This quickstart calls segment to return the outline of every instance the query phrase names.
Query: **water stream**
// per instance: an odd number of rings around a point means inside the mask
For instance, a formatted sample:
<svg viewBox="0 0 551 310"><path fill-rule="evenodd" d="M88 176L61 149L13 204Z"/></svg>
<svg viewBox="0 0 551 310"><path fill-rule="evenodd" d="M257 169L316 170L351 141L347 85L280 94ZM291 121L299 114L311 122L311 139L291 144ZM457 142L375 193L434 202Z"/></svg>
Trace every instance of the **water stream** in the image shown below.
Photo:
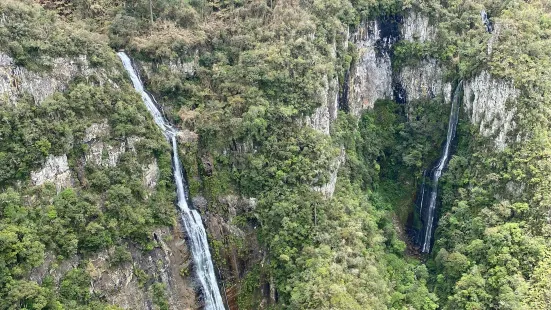
<svg viewBox="0 0 551 310"><path fill-rule="evenodd" d="M493 31L493 23L491 22L489 17L486 11L484 10L482 10L481 13L481 17L482 21L485 26L488 33L492 33Z"/></svg>
<svg viewBox="0 0 551 310"><path fill-rule="evenodd" d="M425 182L426 172L423 173L423 184L420 193L420 202L419 209L421 219L423 223L423 227L420 235L419 242L422 253L429 253L431 249L431 244L434 227L436 223L436 214L438 191L438 183L443 171L447 167L451 154L451 149L452 143L455 137L458 120L459 116L460 100L463 82L460 82L456 88L452 100L451 109L448 126L446 141L442 154L436 165L432 168L428 174L431 182Z"/></svg>
<svg viewBox="0 0 551 310"><path fill-rule="evenodd" d="M178 154L176 137L178 132L163 116L156 106L153 98L146 92L137 72L133 67L131 59L123 52L116 53L121 60L125 69L128 73L136 90L141 96L145 105L159 127L172 146L173 152L173 170L177 192L177 204L185 231L188 237L191 254L195 268L196 276L199 281L204 303L205 310L225 310L217 283L211 256L207 240L207 235L200 216L197 211L189 207L186 195L184 184L183 169L180 162Z"/></svg>

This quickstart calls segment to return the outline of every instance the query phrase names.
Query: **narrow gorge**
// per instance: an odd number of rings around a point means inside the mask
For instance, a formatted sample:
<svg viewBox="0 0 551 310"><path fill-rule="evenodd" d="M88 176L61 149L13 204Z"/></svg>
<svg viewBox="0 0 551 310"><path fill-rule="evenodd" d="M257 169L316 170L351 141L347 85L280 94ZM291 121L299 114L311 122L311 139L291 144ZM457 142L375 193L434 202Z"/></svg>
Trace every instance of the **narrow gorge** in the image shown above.
<svg viewBox="0 0 551 310"><path fill-rule="evenodd" d="M451 107L446 138L441 157L435 165L426 173L427 169L423 173L423 181L419 194L420 200L418 205L419 209L419 213L423 223L423 227L419 235L418 242L421 248L421 253L429 253L432 245L432 241L434 234L434 228L437 224L437 205L439 180L452 155L452 145L455 138L459 115L463 83L461 80L456 87L451 103ZM424 180L425 176L429 178L429 183Z"/></svg>

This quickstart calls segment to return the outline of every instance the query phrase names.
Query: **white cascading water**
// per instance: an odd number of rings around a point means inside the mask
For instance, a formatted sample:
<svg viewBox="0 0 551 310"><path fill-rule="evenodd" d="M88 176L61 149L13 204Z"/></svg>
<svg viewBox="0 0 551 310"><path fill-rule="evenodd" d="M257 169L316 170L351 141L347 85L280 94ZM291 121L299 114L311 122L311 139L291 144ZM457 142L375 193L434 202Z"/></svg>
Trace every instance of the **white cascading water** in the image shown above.
<svg viewBox="0 0 551 310"><path fill-rule="evenodd" d="M482 10L481 13L481 17L482 21L484 24L488 33L492 33L493 29L493 25L488 16L487 12L484 10Z"/></svg>
<svg viewBox="0 0 551 310"><path fill-rule="evenodd" d="M436 208L438 189L438 183L443 171L449 160L452 142L455 136L459 116L460 98L460 94L462 87L462 80L456 88L453 96L445 146L444 147L443 153L437 164L431 171L431 186L429 199L425 201L423 196L421 199L421 204L420 208L421 212L425 209L426 217L424 218L425 230L423 238L421 251L424 253L430 252L431 242L431 238L433 234L433 229L435 222ZM423 186L421 195L425 196L424 184ZM424 208L423 204L427 204L427 209ZM421 215L423 217L422 212Z"/></svg>
<svg viewBox="0 0 551 310"><path fill-rule="evenodd" d="M422 179L423 180L422 184L420 197L421 199L419 205L419 214L421 214L422 215L424 203L425 193L426 172L426 170L423 170Z"/></svg>
<svg viewBox="0 0 551 310"><path fill-rule="evenodd" d="M189 238L190 249L196 272L201 288L204 301L204 306L206 310L225 310L217 283L211 256L207 240L206 233L202 220L198 212L188 206L184 185L183 171L178 155L176 138L177 130L168 123L156 106L153 99L144 89L144 87L136 71L133 66L130 58L123 52L116 53L121 60L125 69L128 73L136 90L141 96L147 108L153 117L155 121L171 144L173 149L173 170L177 192L177 203L185 230Z"/></svg>

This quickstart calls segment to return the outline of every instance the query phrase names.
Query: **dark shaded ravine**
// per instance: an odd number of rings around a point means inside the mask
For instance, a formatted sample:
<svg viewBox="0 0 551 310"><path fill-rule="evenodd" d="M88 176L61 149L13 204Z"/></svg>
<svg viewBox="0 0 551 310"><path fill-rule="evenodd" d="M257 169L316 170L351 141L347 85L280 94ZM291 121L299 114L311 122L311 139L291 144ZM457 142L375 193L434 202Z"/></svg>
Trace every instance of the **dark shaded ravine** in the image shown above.
<svg viewBox="0 0 551 310"><path fill-rule="evenodd" d="M459 117L460 105L462 94L463 82L460 81L455 90L453 95L446 139L440 159L437 162L431 169L423 172L423 182L419 192L418 201L418 210L422 224L422 229L418 232L417 243L422 253L429 253L433 244L434 229L437 223L438 188L439 180L451 157L452 148L452 144L455 138L458 121Z"/></svg>

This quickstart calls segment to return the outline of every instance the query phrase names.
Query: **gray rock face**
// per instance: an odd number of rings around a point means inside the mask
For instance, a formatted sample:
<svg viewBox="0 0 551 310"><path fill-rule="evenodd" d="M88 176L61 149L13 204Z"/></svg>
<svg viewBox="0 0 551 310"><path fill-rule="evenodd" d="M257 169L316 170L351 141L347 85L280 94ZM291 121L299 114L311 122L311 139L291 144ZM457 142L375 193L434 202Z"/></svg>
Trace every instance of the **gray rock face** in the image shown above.
<svg viewBox="0 0 551 310"><path fill-rule="evenodd" d="M67 156L65 155L57 156L49 155L42 169L37 171L31 172L31 180L34 185L41 185L47 182L50 182L56 185L56 188L58 192L65 188L72 186L71 176L71 172L68 163Z"/></svg>
<svg viewBox="0 0 551 310"><path fill-rule="evenodd" d="M487 51L488 55L491 55L492 54L494 45L498 40L501 33L501 29L502 29L501 23L498 22L493 25L493 31L491 36L487 44Z"/></svg>
<svg viewBox="0 0 551 310"><path fill-rule="evenodd" d="M89 149L85 157L86 163L92 163L99 166L112 167L116 166L120 156L126 151L127 142L125 141L119 142L118 145L110 145L102 140L109 138L110 132L110 127L106 120L100 123L95 123L86 129L83 142L89 145ZM131 139L134 144L136 139ZM133 148L133 143L132 146L128 148Z"/></svg>
<svg viewBox="0 0 551 310"><path fill-rule="evenodd" d="M195 61L184 62L180 60L176 60L168 62L167 66L168 66L169 70L175 73L182 73L189 76L193 76L195 74L196 68L197 65Z"/></svg>
<svg viewBox="0 0 551 310"><path fill-rule="evenodd" d="M402 26L401 31L402 39L408 41L417 41L422 43L434 40L436 36L436 30L429 22L429 18L426 16L413 11L411 11L404 17Z"/></svg>
<svg viewBox="0 0 551 310"><path fill-rule="evenodd" d="M381 32L378 21L369 21L361 24L356 32L351 35L351 41L354 42L359 50L359 58L356 67L351 70L349 86L349 109L351 114L358 115L364 110L372 108L376 100L380 99L391 98L393 93L392 88L392 69L390 56L386 53L378 54L376 48L377 41L381 40Z"/></svg>
<svg viewBox="0 0 551 310"><path fill-rule="evenodd" d="M189 278L185 279L180 275L181 270L189 267L189 254L185 242L181 237L181 233L171 235L176 237L165 242L163 239L171 234L167 229L160 229L154 232L158 248L145 253L139 249L131 249L133 263L126 263L114 269L109 266L107 253L100 253L91 259L87 269L92 276L92 291L109 292L106 297L110 303L118 305L124 309L152 309L152 295L148 286L156 282L164 284L168 303L170 309L193 309L197 307L195 303L195 293ZM147 276L146 283L143 283L143 279L138 279L135 270L142 270Z"/></svg>
<svg viewBox="0 0 551 310"><path fill-rule="evenodd" d="M451 103L451 97L452 87L450 83L445 83L444 80L443 68L436 59L426 59L421 61L416 66L408 66L401 69L397 77L400 84L406 92L406 102L422 99L429 99L440 96L443 97L445 103ZM431 25L428 17L411 10L404 18L401 28L401 39L410 42L426 43L434 40L437 32L434 26Z"/></svg>
<svg viewBox="0 0 551 310"><path fill-rule="evenodd" d="M84 143L89 143L101 138L106 137L108 137L110 132L110 127L106 119L103 122L99 123L94 123L89 127L85 130L85 136L83 140Z"/></svg>
<svg viewBox="0 0 551 310"><path fill-rule="evenodd" d="M507 144L507 136L510 131L516 127L513 119L516 109L507 107L507 102L516 100L519 95L519 91L514 86L512 82L493 78L489 72L484 71L464 84L464 108L470 118L471 122L479 127L479 131L482 136L494 138L495 146L498 150L503 150Z"/></svg>
<svg viewBox="0 0 551 310"><path fill-rule="evenodd" d="M144 62L138 62L139 67L141 72L145 77L149 79L153 76L153 72L159 70L168 70L171 74L180 75L182 74L189 77L195 75L198 64L198 54L196 54L193 60L187 62L179 59L164 61L162 63L152 64Z"/></svg>
<svg viewBox="0 0 551 310"><path fill-rule="evenodd" d="M416 67L406 67L402 68L399 74L399 80L402 86L406 91L407 101L429 98L433 98L441 95L446 103L451 102L451 95L452 87L450 83L444 83L443 69L435 59L422 60Z"/></svg>
<svg viewBox="0 0 551 310"><path fill-rule="evenodd" d="M30 94L37 104L41 103L43 100L57 91L62 91L66 89L68 84L75 76L79 75L87 77L97 72L96 70L89 68L86 56L82 56L76 59L56 58L49 60L52 70L47 72L32 72L23 67L15 65L14 60L6 54L0 52L0 103L16 104L18 97L26 93Z"/></svg>
<svg viewBox="0 0 551 310"><path fill-rule="evenodd" d="M156 248L146 252L139 248L130 245L128 248L133 260L116 266L111 265L110 258L114 249L105 250L95 254L87 259L86 272L92 277L91 286L91 293L97 293L104 297L109 303L117 305L125 309L154 309L151 285L155 283L162 283L166 287L165 291L169 305L169 309L197 309L195 292L189 277L182 276L180 271L189 269L189 253L182 232L172 232L166 228L154 231L154 239L156 243ZM85 258L76 255L58 264L56 263L55 256L50 252L46 256L43 264L32 271L30 279L39 283L48 275L52 276L55 283L59 283L67 272L83 263Z"/></svg>
<svg viewBox="0 0 551 310"><path fill-rule="evenodd" d="M327 198L331 198L335 190L339 168L344 162L346 158L346 154L344 148L342 148L339 156L334 159L329 168L330 173L330 177L329 181L325 184L319 187L314 187L313 190L320 192Z"/></svg>
<svg viewBox="0 0 551 310"><path fill-rule="evenodd" d="M321 102L321 106L317 108L313 114L306 117L306 124L316 130L327 135L329 135L331 123L337 118L338 102L338 83L336 78L329 78L325 76L323 89L319 93L319 101Z"/></svg>
<svg viewBox="0 0 551 310"><path fill-rule="evenodd" d="M146 188L151 190L155 188L159 179L160 175L160 171L158 166L157 161L154 157L152 161L152 162L147 165L148 166L143 167L143 182Z"/></svg>
<svg viewBox="0 0 551 310"><path fill-rule="evenodd" d="M206 212L208 204L208 201L202 196L195 196L197 197L193 197L192 200L193 206L197 209L202 213Z"/></svg>
<svg viewBox="0 0 551 310"><path fill-rule="evenodd" d="M137 152L136 145L138 143L143 140L143 137L135 136L131 136L126 138L126 143L127 149L133 152Z"/></svg>
<svg viewBox="0 0 551 310"><path fill-rule="evenodd" d="M444 82L443 70L439 63L434 59L423 60L417 65L403 68L398 72L393 73L390 55L384 52L376 52L381 45L391 46L393 38L381 38L381 24L377 21L369 21L361 24L357 31L351 35L350 40L355 43L359 50L359 59L355 67L351 71L349 98L349 106L351 114L358 115L363 111L372 107L377 99L391 99L393 95L393 82L402 86L405 91L407 102L415 100L442 96L446 102L451 102L451 84ZM428 17L411 11L404 18L400 28L400 39L412 42L426 43L436 38L436 29L431 25Z"/></svg>

